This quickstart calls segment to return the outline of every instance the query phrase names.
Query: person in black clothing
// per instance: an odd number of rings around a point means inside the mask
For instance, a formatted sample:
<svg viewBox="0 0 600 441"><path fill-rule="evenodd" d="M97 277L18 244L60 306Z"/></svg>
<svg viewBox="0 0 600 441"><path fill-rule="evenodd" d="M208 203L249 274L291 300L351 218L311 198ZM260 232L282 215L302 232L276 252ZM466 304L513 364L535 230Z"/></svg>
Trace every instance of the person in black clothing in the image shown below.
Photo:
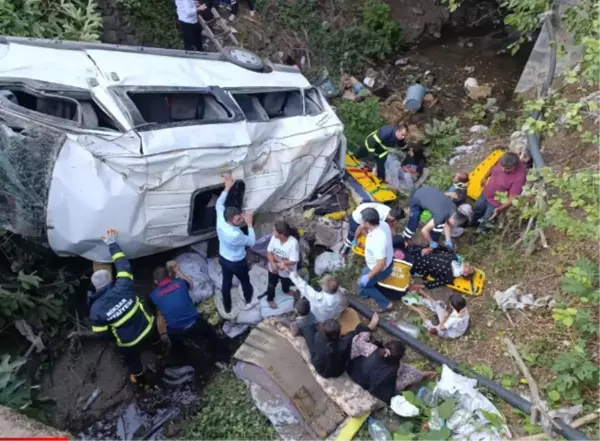
<svg viewBox="0 0 600 441"><path fill-rule="evenodd" d="M349 361L347 368L347 372L351 379L374 396L389 405L392 399L396 394L396 383L399 366L405 351L404 345L399 341L387 341L383 346L374 351L368 356L359 356Z"/></svg>
<svg viewBox="0 0 600 441"><path fill-rule="evenodd" d="M311 361L318 374L325 378L333 378L338 377L343 374L350 356L350 351L353 338L360 332L374 330L378 324L379 316L375 313L372 319L368 326L359 324L355 330L342 337L340 333L341 329L340 325L336 320L330 319L324 322L321 326L321 330L317 330L317 326L310 321L304 321L301 325L297 322L291 325L292 336L302 335L305 339L311 356Z"/></svg>
<svg viewBox="0 0 600 441"><path fill-rule="evenodd" d="M360 159L365 158L374 158L377 168L377 176L382 182L385 181L385 164L389 152L389 148L394 147L403 147L407 144L405 140L408 135L408 127L405 125L394 126L390 125L385 125L368 135L365 140L364 145L355 151L355 156Z"/></svg>
<svg viewBox="0 0 600 441"><path fill-rule="evenodd" d="M399 172L399 177L404 180L408 190L413 193L415 189L415 183L421 176L426 165L426 159L423 147L419 144L410 146L408 154L401 163L401 169Z"/></svg>
<svg viewBox="0 0 600 441"><path fill-rule="evenodd" d="M467 277L474 274L475 269L471 264L461 261L457 255L450 249L446 247L441 247L434 250L430 248L417 245L411 245L406 248L405 253L413 263L411 270L411 274L419 274L425 279L430 275L434 280L425 281L423 285L413 284L412 289L420 293L424 288L431 289L453 283L454 279L458 277Z"/></svg>

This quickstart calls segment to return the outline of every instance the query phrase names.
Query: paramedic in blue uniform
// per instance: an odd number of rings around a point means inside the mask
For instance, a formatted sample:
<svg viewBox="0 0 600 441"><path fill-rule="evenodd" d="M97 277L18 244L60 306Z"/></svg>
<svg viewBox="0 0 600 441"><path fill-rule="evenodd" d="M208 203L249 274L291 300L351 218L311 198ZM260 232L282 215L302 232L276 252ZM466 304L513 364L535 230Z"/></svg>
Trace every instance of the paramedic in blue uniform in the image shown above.
<svg viewBox="0 0 600 441"><path fill-rule="evenodd" d="M94 272L91 281L95 289L95 293L88 293L88 301L90 309L90 319L92 326L92 334L84 333L72 333L71 336L78 335L85 337L94 335L98 337L111 336L116 340L118 351L124 359L129 371L129 379L134 384L146 386L151 386L155 383L154 372L145 369L141 361L141 350L145 344L159 342L155 328L154 317L145 310L139 298L135 295L132 269L129 261L116 242L118 233L115 229L109 229L102 239L108 246L116 271L116 277L113 282L111 272L103 269Z"/></svg>
<svg viewBox="0 0 600 441"><path fill-rule="evenodd" d="M360 159L374 158L377 168L377 176L382 182L385 181L385 164L389 152L389 148L398 147L405 147L408 134L408 127L405 125L392 126L394 125L386 125L381 127L367 136L363 145L355 152L355 156Z"/></svg>
<svg viewBox="0 0 600 441"><path fill-rule="evenodd" d="M217 333L204 318L197 313L195 306L189 294L189 290L193 288L193 281L182 272L175 261L170 261L164 266L157 267L153 272L153 278L156 286L150 295L150 301L163 316L167 326L167 331L174 352L181 356L185 357L187 352L185 348L184 342L187 338L199 344L201 339L207 342L210 353L218 360L226 359L225 351L227 344L222 341Z"/></svg>

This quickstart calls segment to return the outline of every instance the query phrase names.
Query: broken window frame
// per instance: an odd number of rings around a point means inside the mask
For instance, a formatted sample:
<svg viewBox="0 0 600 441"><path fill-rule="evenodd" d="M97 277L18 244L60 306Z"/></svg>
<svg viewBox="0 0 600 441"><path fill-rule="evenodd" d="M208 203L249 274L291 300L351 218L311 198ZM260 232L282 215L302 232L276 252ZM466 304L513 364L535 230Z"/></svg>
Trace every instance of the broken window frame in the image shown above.
<svg viewBox="0 0 600 441"><path fill-rule="evenodd" d="M191 196L190 203L190 212L188 224L188 235L191 237L202 236L210 233L214 233L216 226L216 222L214 227L210 227L194 231L193 229L194 213L196 205L195 203L196 197L200 194L209 192L213 193L217 190L224 191L224 184L216 184L216 185L206 186L198 189L193 192ZM205 206L203 212L207 207ZM216 211L216 204L215 209Z"/></svg>
<svg viewBox="0 0 600 441"><path fill-rule="evenodd" d="M231 88L227 89L233 99L248 122L259 123L274 121L285 118L290 118L302 116L318 116L326 110L323 104L323 99L318 89L314 87L304 89L300 88L275 88L271 89ZM269 117L266 119L251 119L247 117L236 97L240 95L262 95L270 93L280 93L283 92L299 92L302 100L302 113L299 115L288 116L284 115L273 117ZM306 104L308 99L312 100L319 110L317 113L307 113L307 106ZM317 94L318 102L313 101L307 94L309 92L313 92ZM262 109L267 116L268 116L268 113L261 102L260 104ZM285 108L285 102L283 106Z"/></svg>
<svg viewBox="0 0 600 441"><path fill-rule="evenodd" d="M219 87L208 87L198 88L158 86L130 87L116 86L108 89L115 94L131 118L131 122L137 131L143 131L172 128L216 124L224 124L242 121L245 118L233 100ZM216 119L208 120L187 120L162 123L158 123L145 120L129 93L150 94L163 94L167 95L184 94L193 94L208 95L215 99L231 116L225 120Z"/></svg>
<svg viewBox="0 0 600 441"><path fill-rule="evenodd" d="M67 88L50 83L36 81L35 87L27 83L20 80L11 81L3 78L0 82L0 90L5 89L21 91L32 95L38 97L69 101L75 104L77 113L77 120L63 118L51 115L16 104L11 102L3 101L3 105L9 109L18 113L23 116L28 117L36 121L57 126L62 129L93 131L119 133L121 125L110 113L106 111L105 106L95 98L94 94L88 90L77 88ZM104 114L104 116L117 128L102 127L88 128L83 125L83 113L81 104L79 100L94 102Z"/></svg>

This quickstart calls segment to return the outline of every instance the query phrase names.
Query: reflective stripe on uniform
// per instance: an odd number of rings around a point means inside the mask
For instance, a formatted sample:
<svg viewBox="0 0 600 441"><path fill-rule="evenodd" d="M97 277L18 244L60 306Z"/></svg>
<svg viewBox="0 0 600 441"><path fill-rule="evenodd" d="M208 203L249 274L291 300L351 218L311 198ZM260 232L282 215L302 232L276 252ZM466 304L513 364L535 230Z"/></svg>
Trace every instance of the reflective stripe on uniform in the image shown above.
<svg viewBox="0 0 600 441"><path fill-rule="evenodd" d="M112 260L113 262L117 260L119 258L124 258L125 256L126 255L122 252L118 252L113 255L112 256Z"/></svg>
<svg viewBox="0 0 600 441"><path fill-rule="evenodd" d="M109 325L115 338L118 346L123 347L129 347L134 346L140 342L152 329L154 321L154 317L147 314L140 301L136 298L136 303L133 308L117 321ZM123 343L119 337L117 332L117 328L121 326L133 317L136 313L139 308L148 322L148 324L146 327L135 340L127 343Z"/></svg>
<svg viewBox="0 0 600 441"><path fill-rule="evenodd" d="M132 280L133 280L133 275L130 273L126 271L121 271L117 273L116 278L128 278Z"/></svg>
<svg viewBox="0 0 600 441"><path fill-rule="evenodd" d="M94 332L98 332L98 333L107 331L108 330L108 326L104 325L106 326L92 326L92 331Z"/></svg>
<svg viewBox="0 0 600 441"><path fill-rule="evenodd" d="M388 147L385 145L383 143L379 137L377 133L377 131L375 131L370 134L369 134L365 140L365 146L368 152L373 153L374 153L376 149L375 148L371 148L368 142L369 138L372 137L375 141L381 148L382 152L376 155L378 159L379 158L382 158L388 155Z"/></svg>

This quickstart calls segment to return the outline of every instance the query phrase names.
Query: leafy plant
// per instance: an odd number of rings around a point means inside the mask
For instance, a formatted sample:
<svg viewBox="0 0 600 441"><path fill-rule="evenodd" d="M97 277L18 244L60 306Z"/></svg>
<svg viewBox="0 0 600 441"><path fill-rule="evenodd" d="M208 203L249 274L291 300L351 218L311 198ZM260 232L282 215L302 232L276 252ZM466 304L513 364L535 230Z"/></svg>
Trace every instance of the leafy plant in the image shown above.
<svg viewBox="0 0 600 441"><path fill-rule="evenodd" d="M501 133L505 130L507 125L506 123L507 119L506 114L502 113L503 112L499 112L494 115L489 131L490 135L497 135Z"/></svg>
<svg viewBox="0 0 600 441"><path fill-rule="evenodd" d="M557 361L553 364L552 368L557 374L556 378L547 386L548 390L558 392L563 399L577 403L582 401L581 395L584 388L591 387L598 387L599 369L597 365L591 361L589 355L585 350L585 341L577 343L570 352L559 354Z"/></svg>
<svg viewBox="0 0 600 441"><path fill-rule="evenodd" d="M349 151L353 151L365 144L365 139L368 135L385 123L380 114L380 104L379 99L375 97L371 97L359 102L344 100L336 101L335 105L337 114L344 125L345 135L348 141L348 147Z"/></svg>
<svg viewBox="0 0 600 441"><path fill-rule="evenodd" d="M269 422L254 405L245 384L241 381L230 371L225 371L206 386L202 398L202 406L199 412L187 421L184 439L238 440L253 439L268 440L276 438L276 434Z"/></svg>
<svg viewBox="0 0 600 441"><path fill-rule="evenodd" d="M573 308L559 309L561 308L553 308L553 316L555 320L561 322L565 326L569 327L573 325L575 317L577 314L577 309Z"/></svg>
<svg viewBox="0 0 600 441"><path fill-rule="evenodd" d="M485 122L487 115L487 111L486 106L480 103L476 103L472 106L471 111L471 117L472 121L476 123L480 123Z"/></svg>
<svg viewBox="0 0 600 441"><path fill-rule="evenodd" d="M447 190L452 183L452 180L454 176L454 172L450 166L446 165L440 165L431 169L431 172L427 180L427 185L437 188L443 191L447 191Z"/></svg>
<svg viewBox="0 0 600 441"><path fill-rule="evenodd" d="M152 7L148 7L148 3L140 0L117 0L123 9L134 31L136 40L143 45L175 49L183 49L182 40L178 31L176 11L171 0L153 0Z"/></svg>
<svg viewBox="0 0 600 441"><path fill-rule="evenodd" d="M598 267L591 262L584 258L580 258L577 262L575 266L569 267L562 279L561 284L561 291L575 296L585 303L591 302L596 305L600 300L599 279L600 275L600 271Z"/></svg>
<svg viewBox="0 0 600 441"><path fill-rule="evenodd" d="M25 364L26 359L21 357L11 362L11 356L7 354L3 354L0 358L0 405L15 409L22 409L31 403L31 389L27 384L26 380L18 375L18 370Z"/></svg>
<svg viewBox="0 0 600 441"><path fill-rule="evenodd" d="M460 144L461 140L459 129L459 121L457 117L450 117L442 121L434 119L433 124L426 124L423 135L423 143L429 147L428 154L428 158L432 163L444 161L450 156L454 149Z"/></svg>
<svg viewBox="0 0 600 441"><path fill-rule="evenodd" d="M493 379L494 375L493 371L490 365L481 363L473 365L473 370L477 373L489 379Z"/></svg>
<svg viewBox="0 0 600 441"><path fill-rule="evenodd" d="M98 6L95 0L13 0L9 1L0 1L0 34L40 38L56 38L83 41L99 41L102 24L101 16L98 12Z"/></svg>

